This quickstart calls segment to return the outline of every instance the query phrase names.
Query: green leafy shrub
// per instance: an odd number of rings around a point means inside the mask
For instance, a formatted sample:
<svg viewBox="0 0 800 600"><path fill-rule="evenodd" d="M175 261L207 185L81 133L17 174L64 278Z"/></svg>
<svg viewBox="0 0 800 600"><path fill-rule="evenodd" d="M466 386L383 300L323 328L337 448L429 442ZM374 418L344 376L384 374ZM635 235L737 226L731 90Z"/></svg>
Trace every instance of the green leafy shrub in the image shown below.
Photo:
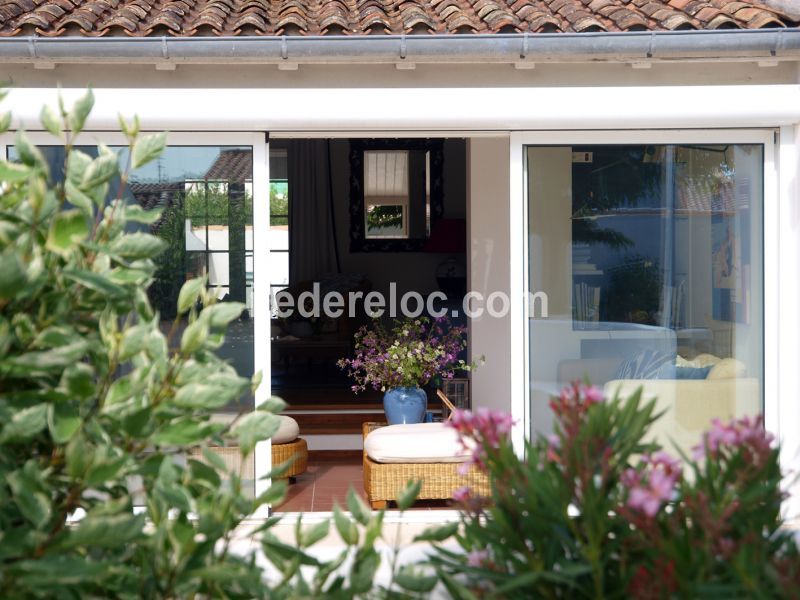
<svg viewBox="0 0 800 600"><path fill-rule="evenodd" d="M311 556L308 549L328 533L329 523L304 528L298 521L295 546L282 542L271 531L279 519L269 518L253 534L272 570L265 570L254 555L233 552L234 533L248 516L282 496L285 485L277 482L255 498L243 489L242 473L231 472L209 447L227 442L239 447L243 460L277 429L282 402L276 398L227 425L211 421L212 412L257 386L259 378L245 379L214 353L223 343L226 326L241 315L242 303L216 303L203 278L184 282L178 296L175 322L170 331L161 330L160 317L147 296L165 243L149 233L130 231L130 225L155 223L160 215L122 201L128 172L156 159L166 144L165 134L140 136L138 122L120 124L129 142L130 165L121 170L118 154L103 145L94 159L74 147L94 101L90 91L70 110L44 108L41 123L67 151L62 182L58 184L42 154L21 132L15 140L18 163L0 162L0 598L180 598L203 597L249 598L310 596L352 598L373 594L373 578L381 558L374 545L380 537L383 513L372 513L352 495L349 504L354 518L337 511L334 525L345 543L342 556L327 563ZM400 571L391 587L428 585L429 579ZM119 182L117 198L108 198L111 182ZM8 128L8 116L0 119L1 129ZM413 502L413 486L403 506Z"/></svg>
<svg viewBox="0 0 800 600"><path fill-rule="evenodd" d="M724 423L715 420L693 457L683 457L686 467L655 444L642 442L655 418L653 401L643 402L640 392L629 398L603 399L601 390L575 382L550 402L556 416L555 434L526 445L526 461L517 457L506 435L511 425L509 416L485 411L457 413L452 422L461 433L478 441L472 460L489 473L492 483L491 498L480 498L463 488L455 495L463 510L461 532L455 536L463 553L440 548L433 561L454 598L494 597L505 598L591 597L596 598L771 598L800 596L800 558L793 533L782 527L779 451L758 419L745 418Z"/></svg>

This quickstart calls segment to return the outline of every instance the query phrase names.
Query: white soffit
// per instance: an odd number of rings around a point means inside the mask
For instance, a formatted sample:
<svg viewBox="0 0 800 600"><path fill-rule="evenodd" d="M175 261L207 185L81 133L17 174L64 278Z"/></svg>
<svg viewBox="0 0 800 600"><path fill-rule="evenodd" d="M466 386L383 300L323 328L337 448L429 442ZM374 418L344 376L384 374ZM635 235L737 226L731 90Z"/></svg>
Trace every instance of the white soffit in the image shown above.
<svg viewBox="0 0 800 600"><path fill-rule="evenodd" d="M800 122L800 85L746 85L738 86L699 86L492 88L249 89L96 89L96 105L86 129L118 131L118 115L139 115L144 129L180 131L371 131L484 131L647 128L772 127ZM14 88L0 108L13 110L13 126L41 130L38 116L43 103L56 104L57 89ZM68 104L85 90L61 90Z"/></svg>

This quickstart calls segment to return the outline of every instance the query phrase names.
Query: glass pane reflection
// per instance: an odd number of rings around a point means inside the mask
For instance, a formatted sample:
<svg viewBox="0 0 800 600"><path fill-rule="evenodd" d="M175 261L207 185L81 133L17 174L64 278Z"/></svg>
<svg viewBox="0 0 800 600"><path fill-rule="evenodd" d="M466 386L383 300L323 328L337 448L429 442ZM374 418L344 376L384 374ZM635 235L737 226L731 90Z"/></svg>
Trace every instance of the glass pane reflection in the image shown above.
<svg viewBox="0 0 800 600"><path fill-rule="evenodd" d="M763 148L759 145L696 146L686 145L527 147L529 210L530 291L547 293L549 315L533 314L530 323L531 429L546 432L553 426L546 398L566 382L587 377L610 393L620 389L625 395L642 386L646 395L658 397L658 408L665 412L653 431L668 448L675 442L684 452L699 441L699 435L712 419L761 413L763 381L763 223Z"/></svg>

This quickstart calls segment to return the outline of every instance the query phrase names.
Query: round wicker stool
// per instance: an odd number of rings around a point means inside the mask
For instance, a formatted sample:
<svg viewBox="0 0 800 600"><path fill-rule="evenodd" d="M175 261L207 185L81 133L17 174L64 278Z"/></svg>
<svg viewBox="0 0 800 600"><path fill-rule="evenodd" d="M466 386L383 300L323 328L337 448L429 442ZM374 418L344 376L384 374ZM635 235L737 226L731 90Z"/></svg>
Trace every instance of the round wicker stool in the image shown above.
<svg viewBox="0 0 800 600"><path fill-rule="evenodd" d="M292 460L291 464L285 472L275 477L277 478L287 478L294 484L296 476L302 474L307 470L308 458L308 451L307 442L301 438L297 438L291 442L280 444L272 444L272 466L274 468L280 464Z"/></svg>

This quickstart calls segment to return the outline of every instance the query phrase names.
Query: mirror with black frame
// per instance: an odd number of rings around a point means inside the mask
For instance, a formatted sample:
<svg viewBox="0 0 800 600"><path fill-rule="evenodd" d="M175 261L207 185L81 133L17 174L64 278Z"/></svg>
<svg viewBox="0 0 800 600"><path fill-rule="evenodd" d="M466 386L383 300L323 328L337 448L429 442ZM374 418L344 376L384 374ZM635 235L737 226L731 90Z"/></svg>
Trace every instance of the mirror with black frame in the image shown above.
<svg viewBox="0 0 800 600"><path fill-rule="evenodd" d="M350 247L353 252L398 251L421 251L430 235L433 222L443 215L443 184L442 180L443 140L433 139L351 140L350 163Z"/></svg>

